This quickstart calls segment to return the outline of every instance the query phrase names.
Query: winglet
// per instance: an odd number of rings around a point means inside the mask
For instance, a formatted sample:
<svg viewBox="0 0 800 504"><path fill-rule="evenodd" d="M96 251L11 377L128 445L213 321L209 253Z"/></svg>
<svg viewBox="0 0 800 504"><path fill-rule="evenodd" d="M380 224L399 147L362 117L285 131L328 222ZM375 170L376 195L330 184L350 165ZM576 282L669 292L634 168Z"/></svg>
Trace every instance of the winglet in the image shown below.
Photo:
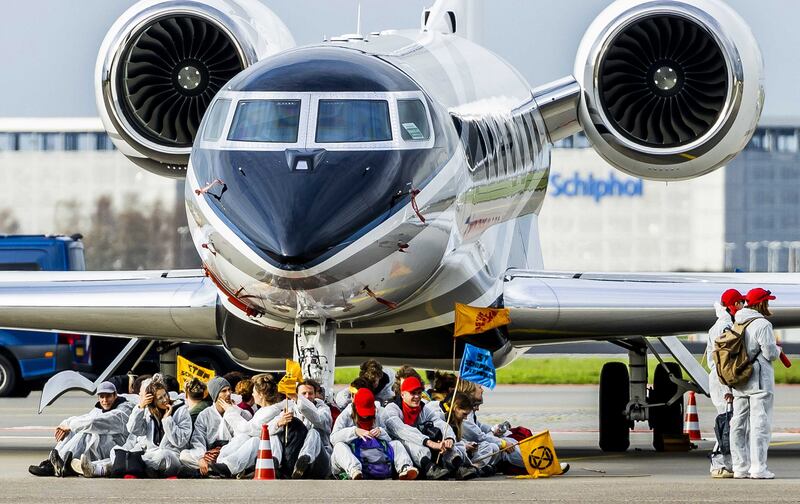
<svg viewBox="0 0 800 504"><path fill-rule="evenodd" d="M43 388L38 411L40 415L44 409L66 392L74 390L79 390L85 392L90 395L94 395L96 388L96 384L87 378L72 370L67 370L56 374L47 381Z"/></svg>

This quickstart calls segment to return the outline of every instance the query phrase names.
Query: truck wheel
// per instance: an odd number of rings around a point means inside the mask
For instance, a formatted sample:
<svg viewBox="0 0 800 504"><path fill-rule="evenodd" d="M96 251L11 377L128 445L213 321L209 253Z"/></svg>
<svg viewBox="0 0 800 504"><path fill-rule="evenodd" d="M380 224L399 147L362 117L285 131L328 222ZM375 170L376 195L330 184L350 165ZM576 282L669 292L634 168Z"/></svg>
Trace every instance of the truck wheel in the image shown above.
<svg viewBox="0 0 800 504"><path fill-rule="evenodd" d="M626 451L630 444L630 434L631 422L625 417L625 410L630 398L629 376L627 365L620 362L610 362L603 365L600 376L599 397L599 445L602 450L608 452L617 452Z"/></svg>
<svg viewBox="0 0 800 504"><path fill-rule="evenodd" d="M12 362L4 355L0 355L0 397L6 397L12 394L15 389L17 381L17 374L16 369Z"/></svg>
<svg viewBox="0 0 800 504"><path fill-rule="evenodd" d="M658 451L664 451L664 437L680 437L683 432L683 400L678 400L673 405L650 408L651 424L653 432L653 448ZM677 386L669 378L669 374L660 364L655 370L653 382L653 387L650 398L650 403L662 403L667 401L677 392ZM667 362L666 365L670 373L679 378L683 377L680 365L674 362Z"/></svg>

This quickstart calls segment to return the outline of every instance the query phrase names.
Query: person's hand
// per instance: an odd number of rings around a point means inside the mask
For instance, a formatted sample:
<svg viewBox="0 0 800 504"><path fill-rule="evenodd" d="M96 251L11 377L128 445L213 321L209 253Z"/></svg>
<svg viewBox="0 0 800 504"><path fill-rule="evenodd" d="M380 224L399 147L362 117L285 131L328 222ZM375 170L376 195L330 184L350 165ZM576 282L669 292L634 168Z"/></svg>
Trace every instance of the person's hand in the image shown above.
<svg viewBox="0 0 800 504"><path fill-rule="evenodd" d="M170 417L173 411L173 406L174 405L170 404L164 414L162 418L162 420L167 418Z"/></svg>
<svg viewBox="0 0 800 504"><path fill-rule="evenodd" d="M217 398L217 404L222 410L227 412L229 410L235 406L232 403L225 401L221 398Z"/></svg>
<svg viewBox="0 0 800 504"><path fill-rule="evenodd" d="M380 437L382 432L380 427L376 427L369 431L370 436L374 438L376 438Z"/></svg>
<svg viewBox="0 0 800 504"><path fill-rule="evenodd" d="M476 451L478 447L477 443L472 442L470 443L466 443L465 447L468 454L472 454Z"/></svg>
<svg viewBox="0 0 800 504"><path fill-rule="evenodd" d="M280 414L279 420L278 418L277 424L280 428L287 425L292 421L293 417L293 413L290 411L285 411Z"/></svg>
<svg viewBox="0 0 800 504"><path fill-rule="evenodd" d="M143 409L145 409L148 405L152 403L154 398L153 394L148 393L143 396L140 399L139 407Z"/></svg>
<svg viewBox="0 0 800 504"><path fill-rule="evenodd" d="M66 438L70 431L68 427L59 425L56 429L55 432L55 438L57 442L59 442Z"/></svg>
<svg viewBox="0 0 800 504"><path fill-rule="evenodd" d="M198 464L200 473L204 476L207 476L209 471L209 463L204 457L199 460Z"/></svg>
<svg viewBox="0 0 800 504"><path fill-rule="evenodd" d="M434 450L441 451L442 447L442 443L441 442L437 442L430 439L427 439L425 442L426 447L432 450Z"/></svg>
<svg viewBox="0 0 800 504"><path fill-rule="evenodd" d="M356 435L363 440L366 440L372 438L371 431L370 431L356 427L355 432Z"/></svg>
<svg viewBox="0 0 800 504"><path fill-rule="evenodd" d="M209 450L204 454L203 459L204 460L208 463L214 463L217 459L219 455L220 451L220 447L217 447L210 450Z"/></svg>
<svg viewBox="0 0 800 504"><path fill-rule="evenodd" d="M441 442L441 450L443 451L447 451L453 448L454 444L454 440L451 438L447 438Z"/></svg>
<svg viewBox="0 0 800 504"><path fill-rule="evenodd" d="M731 394L733 393L726 393L724 396L724 400L729 403L733 402L734 398L735 397Z"/></svg>

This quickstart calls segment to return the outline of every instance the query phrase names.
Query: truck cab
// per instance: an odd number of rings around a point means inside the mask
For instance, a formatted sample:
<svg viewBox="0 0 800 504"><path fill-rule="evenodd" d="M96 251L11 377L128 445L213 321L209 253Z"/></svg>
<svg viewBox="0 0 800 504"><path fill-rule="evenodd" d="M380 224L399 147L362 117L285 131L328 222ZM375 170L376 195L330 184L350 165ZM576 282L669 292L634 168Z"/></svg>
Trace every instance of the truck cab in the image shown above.
<svg viewBox="0 0 800 504"><path fill-rule="evenodd" d="M15 395L25 395L57 372L68 369L79 371L90 371L92 366L89 336L69 333L26 331L0 329L0 397ZM85 271L84 250L80 235L67 236L55 235L0 235L0 271Z"/></svg>

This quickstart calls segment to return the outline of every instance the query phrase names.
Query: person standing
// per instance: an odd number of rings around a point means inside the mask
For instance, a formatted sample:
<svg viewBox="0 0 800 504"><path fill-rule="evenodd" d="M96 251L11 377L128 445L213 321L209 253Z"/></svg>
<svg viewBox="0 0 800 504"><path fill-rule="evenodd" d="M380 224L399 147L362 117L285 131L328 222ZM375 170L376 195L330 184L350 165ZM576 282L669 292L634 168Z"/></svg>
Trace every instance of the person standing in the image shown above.
<svg viewBox="0 0 800 504"><path fill-rule="evenodd" d="M722 335L724 331L732 326L735 314L744 307L745 299L737 289L728 289L722 294L720 302L714 304L718 321L708 330L707 340L706 357L709 370L709 388L711 400L719 415L726 413L729 405L734 399L730 388L720 383L713 356L715 341ZM711 454L710 474L714 478L733 478L731 455L722 453L720 444L718 439Z"/></svg>
<svg viewBox="0 0 800 504"><path fill-rule="evenodd" d="M771 323L765 318L771 315L768 302L777 298L768 290L756 288L749 291L746 296L747 307L737 312L734 319L737 324L748 323L743 336L748 357L753 364L753 372L749 379L743 384L733 387L734 411L731 421L731 450L734 473L734 478L772 479L776 476L767 469L767 454L771 436L771 426L774 396L774 372L771 362L779 357L780 350L776 343Z"/></svg>

